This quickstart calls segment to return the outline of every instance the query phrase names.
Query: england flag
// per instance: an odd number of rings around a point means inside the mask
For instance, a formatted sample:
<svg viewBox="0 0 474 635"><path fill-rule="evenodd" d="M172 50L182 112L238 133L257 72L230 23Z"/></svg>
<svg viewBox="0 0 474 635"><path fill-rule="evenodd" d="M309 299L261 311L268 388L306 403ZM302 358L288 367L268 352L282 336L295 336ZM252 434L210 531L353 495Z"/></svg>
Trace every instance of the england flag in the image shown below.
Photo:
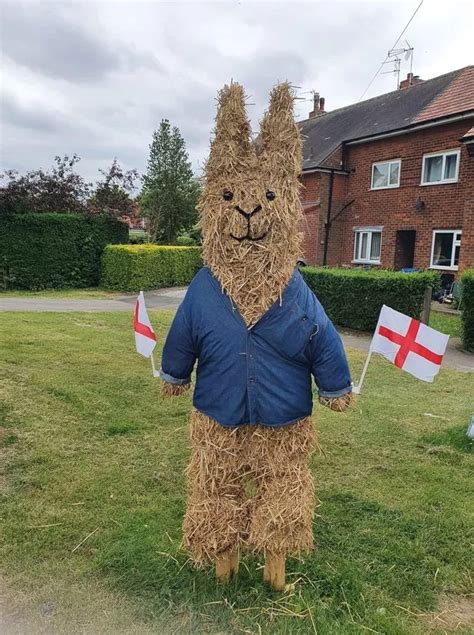
<svg viewBox="0 0 474 635"><path fill-rule="evenodd" d="M417 320L409 317L383 304L370 348L370 352L376 352L384 356L390 362L421 380L432 383L439 371L447 345L449 337L429 327Z"/></svg>
<svg viewBox="0 0 474 635"><path fill-rule="evenodd" d="M136 304L133 323L135 336L136 349L138 353L147 358L151 356L156 345L156 336L152 327L147 313L143 291L141 291L137 299Z"/></svg>

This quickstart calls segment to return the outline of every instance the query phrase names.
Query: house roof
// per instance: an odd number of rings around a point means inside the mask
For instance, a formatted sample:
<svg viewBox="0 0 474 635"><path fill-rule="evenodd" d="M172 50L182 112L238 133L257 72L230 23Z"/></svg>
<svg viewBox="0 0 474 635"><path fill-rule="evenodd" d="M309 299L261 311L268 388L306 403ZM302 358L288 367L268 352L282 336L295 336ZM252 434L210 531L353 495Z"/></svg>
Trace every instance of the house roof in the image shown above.
<svg viewBox="0 0 474 635"><path fill-rule="evenodd" d="M474 66L469 66L429 80L417 83L406 89L398 90L354 104L299 122L304 140L303 159L303 170L324 166L325 161L342 143L410 127L425 122L474 110Z"/></svg>

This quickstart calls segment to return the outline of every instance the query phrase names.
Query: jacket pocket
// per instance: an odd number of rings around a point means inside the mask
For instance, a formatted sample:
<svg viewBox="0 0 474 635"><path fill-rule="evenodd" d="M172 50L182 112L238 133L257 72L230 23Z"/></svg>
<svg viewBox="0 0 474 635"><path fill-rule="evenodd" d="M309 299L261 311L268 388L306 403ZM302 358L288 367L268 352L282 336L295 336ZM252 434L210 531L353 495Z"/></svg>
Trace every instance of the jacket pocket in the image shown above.
<svg viewBox="0 0 474 635"><path fill-rule="evenodd" d="M284 357L294 359L300 356L305 351L306 347L311 339L318 331L318 325L295 303L285 315L267 325L265 332L260 334L263 340Z"/></svg>

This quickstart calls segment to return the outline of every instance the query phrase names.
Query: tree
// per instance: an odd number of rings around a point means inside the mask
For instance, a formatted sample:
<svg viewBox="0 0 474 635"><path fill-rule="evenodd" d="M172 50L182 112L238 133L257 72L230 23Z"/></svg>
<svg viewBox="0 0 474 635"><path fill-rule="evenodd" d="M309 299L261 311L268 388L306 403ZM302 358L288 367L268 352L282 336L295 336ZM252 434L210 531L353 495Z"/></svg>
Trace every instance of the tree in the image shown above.
<svg viewBox="0 0 474 635"><path fill-rule="evenodd" d="M127 171L123 169L115 158L108 170L98 169L103 176L103 180L97 182L95 191L89 201L89 206L92 212L106 212L114 216L121 216L125 214L133 214L134 200L132 194L135 188L135 183L139 176L138 172L134 169Z"/></svg>
<svg viewBox="0 0 474 635"><path fill-rule="evenodd" d="M192 227L196 220L196 205L199 192L199 184L194 177L184 141L177 126L172 128L168 120L163 119L158 130L154 132L147 167L147 172L143 179L143 189L140 199L140 204L142 215L147 217L149 222L149 229L152 240L174 244L179 233Z"/></svg>
<svg viewBox="0 0 474 635"><path fill-rule="evenodd" d="M28 172L24 175L20 175L16 170L6 170L0 178L8 182L0 187L0 213L56 212L73 212L78 213L86 211L86 202L90 192L91 184L85 182L82 176L75 172L75 166L81 159L75 153L71 156L55 157L53 166L48 172L41 169Z"/></svg>

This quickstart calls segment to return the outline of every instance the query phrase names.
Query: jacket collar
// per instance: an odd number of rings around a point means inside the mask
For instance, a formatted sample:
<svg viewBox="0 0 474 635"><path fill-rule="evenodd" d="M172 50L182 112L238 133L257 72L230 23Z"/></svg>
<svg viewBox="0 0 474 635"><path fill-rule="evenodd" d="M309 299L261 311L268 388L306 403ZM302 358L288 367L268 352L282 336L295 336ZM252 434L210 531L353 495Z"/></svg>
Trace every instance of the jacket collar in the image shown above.
<svg viewBox="0 0 474 635"><path fill-rule="evenodd" d="M203 267L207 271L207 276L214 288L221 298L227 308L246 329L253 330L258 325L269 318L279 309L285 309L293 304L302 279L299 271L296 267L289 281L283 292L281 303L279 299L275 301L263 315L258 319L256 323L249 328L243 319L236 305L232 299L223 289L219 281L208 266Z"/></svg>

